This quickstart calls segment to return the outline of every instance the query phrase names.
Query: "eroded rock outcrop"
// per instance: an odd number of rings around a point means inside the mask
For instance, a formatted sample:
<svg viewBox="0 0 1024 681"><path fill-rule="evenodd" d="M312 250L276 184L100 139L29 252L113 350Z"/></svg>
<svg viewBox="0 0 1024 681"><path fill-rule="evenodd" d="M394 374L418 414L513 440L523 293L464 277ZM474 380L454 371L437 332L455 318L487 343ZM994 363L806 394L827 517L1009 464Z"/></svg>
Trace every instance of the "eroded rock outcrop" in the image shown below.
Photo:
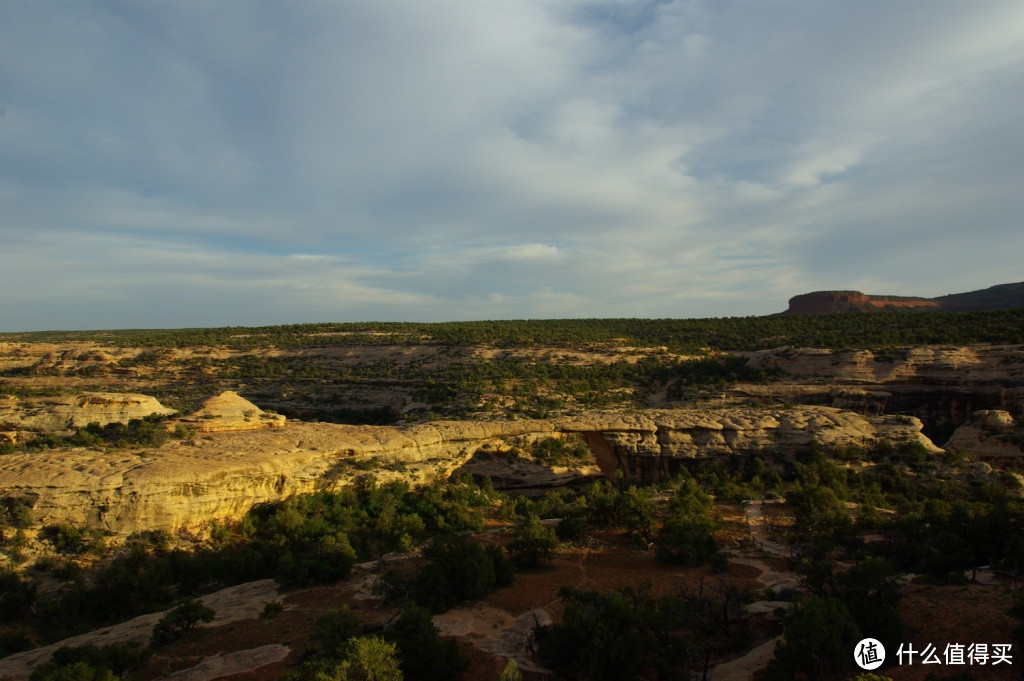
<svg viewBox="0 0 1024 681"><path fill-rule="evenodd" d="M257 430L263 428L277 428L285 426L285 416L264 411L234 391L225 391L219 395L207 399L199 410L193 414L179 419L181 423L192 426L199 432L203 433Z"/></svg>
<svg viewBox="0 0 1024 681"><path fill-rule="evenodd" d="M981 410L973 414L969 422L959 427L945 445L945 448L969 452L981 458L994 459L1024 459L1024 426L1016 422L1009 412L1002 410Z"/></svg>
<svg viewBox="0 0 1024 681"><path fill-rule="evenodd" d="M933 346L873 351L783 347L769 350L735 353L748 358L751 369L776 370L794 378L809 379L829 379L846 383L876 384L909 383L943 386L1001 385L1009 383L1024 383L1024 345L980 345L976 346Z"/></svg>
<svg viewBox="0 0 1024 681"><path fill-rule="evenodd" d="M484 447L496 452L543 438L573 434L588 443L604 473L648 477L671 471L682 459L731 455L738 452L765 451L784 453L816 441L826 444L869 444L876 441L919 442L933 450L938 450L921 432L921 422L911 417L867 417L827 407L805 407L788 409L660 410L630 414L598 413L565 419L480 422L437 422L407 427L357 426L316 423L289 423L286 427L254 431L216 433L193 441L172 440L147 451L105 453L83 449L14 454L0 458L0 496L13 497L30 505L35 526L64 521L75 525L101 527L121 536L141 530L199 530L214 520L237 520L252 506L326 488L339 488L370 472L382 480L403 479L416 483L447 476Z"/></svg>
<svg viewBox="0 0 1024 681"><path fill-rule="evenodd" d="M881 309L929 309L936 310L940 309L940 303L931 299L911 297L867 295L858 291L817 291L795 296L790 299L786 314L829 314Z"/></svg>
<svg viewBox="0 0 1024 681"><path fill-rule="evenodd" d="M11 441L19 441L37 434L65 434L94 422L105 425L116 422L126 424L133 419L141 419L151 415L170 415L176 411L163 405L155 398L147 395L132 393L90 392L77 395L64 395L48 397L20 398L9 396L0 396L0 431L5 432Z"/></svg>
<svg viewBox="0 0 1024 681"><path fill-rule="evenodd" d="M824 314L878 310L926 310L963 311L1017 309L1024 307L1024 282L994 285L986 289L929 298L885 295L867 295L857 291L819 291L798 295L790 299L786 313L813 314Z"/></svg>

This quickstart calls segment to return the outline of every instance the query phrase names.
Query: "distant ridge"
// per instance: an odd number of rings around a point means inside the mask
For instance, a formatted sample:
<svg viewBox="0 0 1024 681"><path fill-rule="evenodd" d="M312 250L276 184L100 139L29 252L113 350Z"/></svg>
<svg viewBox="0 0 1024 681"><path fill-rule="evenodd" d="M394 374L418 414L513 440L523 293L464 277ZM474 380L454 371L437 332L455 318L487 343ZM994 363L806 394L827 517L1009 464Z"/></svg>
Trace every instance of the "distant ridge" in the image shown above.
<svg viewBox="0 0 1024 681"><path fill-rule="evenodd" d="M884 295L869 295L856 291L819 291L798 295L790 299L786 314L825 314L895 310L922 311L974 311L1024 308L1024 282L994 285L986 289L931 298Z"/></svg>

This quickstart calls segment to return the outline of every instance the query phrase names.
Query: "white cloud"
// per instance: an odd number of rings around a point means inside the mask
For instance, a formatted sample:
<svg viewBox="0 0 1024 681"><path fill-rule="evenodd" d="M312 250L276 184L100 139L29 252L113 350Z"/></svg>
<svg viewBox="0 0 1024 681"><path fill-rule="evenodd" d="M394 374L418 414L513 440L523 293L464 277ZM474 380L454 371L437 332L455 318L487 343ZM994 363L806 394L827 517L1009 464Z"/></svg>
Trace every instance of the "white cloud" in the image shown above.
<svg viewBox="0 0 1024 681"><path fill-rule="evenodd" d="M361 1L293 6L191 2L155 5L9 3L0 5L0 188L2 253L0 329L77 325L94 318L109 326L239 323L368 318L444 319L477 316L727 315L777 311L802 290L886 284L893 292L928 293L955 281L963 290L1019 279L1019 188L1024 182L1024 8L1017 2L852 3L622 2L531 0L500 4L455 0L443 4Z"/></svg>

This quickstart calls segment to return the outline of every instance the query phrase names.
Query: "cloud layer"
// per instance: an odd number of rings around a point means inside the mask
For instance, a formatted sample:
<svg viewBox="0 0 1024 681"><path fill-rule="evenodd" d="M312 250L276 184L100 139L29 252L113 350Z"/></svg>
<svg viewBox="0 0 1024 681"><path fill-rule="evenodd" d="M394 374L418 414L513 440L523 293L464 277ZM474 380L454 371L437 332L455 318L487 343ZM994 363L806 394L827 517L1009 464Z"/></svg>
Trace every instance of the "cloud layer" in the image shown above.
<svg viewBox="0 0 1024 681"><path fill-rule="evenodd" d="M868 292L937 295L1021 279L1024 238L1024 6L1017 2L846 3L606 0L318 2L35 3L0 3L0 331L58 328L160 327L354 320L438 320L523 317L748 315L781 311L789 295L822 288L859 288Z"/></svg>

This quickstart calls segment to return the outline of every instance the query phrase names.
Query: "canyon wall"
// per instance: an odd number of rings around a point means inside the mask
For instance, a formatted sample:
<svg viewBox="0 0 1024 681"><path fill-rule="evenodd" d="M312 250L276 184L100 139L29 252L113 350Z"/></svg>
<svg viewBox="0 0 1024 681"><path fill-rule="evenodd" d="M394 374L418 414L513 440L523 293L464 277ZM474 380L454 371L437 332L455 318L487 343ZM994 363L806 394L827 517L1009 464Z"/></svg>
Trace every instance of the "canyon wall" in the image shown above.
<svg viewBox="0 0 1024 681"><path fill-rule="evenodd" d="M0 437L16 443L37 435L66 434L92 423L97 423L102 426L117 422L125 424L134 419L141 419L151 415L169 415L176 412L162 405L156 398L147 395L132 393L92 392L78 395L60 395L48 397L22 398L9 395L0 396Z"/></svg>
<svg viewBox="0 0 1024 681"><path fill-rule="evenodd" d="M543 438L576 435L589 444L604 475L648 478L671 472L683 459L723 456L755 451L788 452L816 441L826 444L869 444L879 440L920 443L933 450L938 450L921 432L920 420L901 416L868 417L828 407L803 407L787 409L736 408L697 410L656 410L633 413L597 413L564 419L479 422L436 422L407 427L365 426L291 422L281 427L245 432L218 432L188 441L172 440L156 448L135 451L53 450L0 456L0 498L16 499L30 505L35 528L59 522L105 529L120 537L142 530L200 531L213 520L235 521L253 506L319 490L342 488L370 472L382 480L401 479L416 483L445 477L482 450L499 453Z"/></svg>

